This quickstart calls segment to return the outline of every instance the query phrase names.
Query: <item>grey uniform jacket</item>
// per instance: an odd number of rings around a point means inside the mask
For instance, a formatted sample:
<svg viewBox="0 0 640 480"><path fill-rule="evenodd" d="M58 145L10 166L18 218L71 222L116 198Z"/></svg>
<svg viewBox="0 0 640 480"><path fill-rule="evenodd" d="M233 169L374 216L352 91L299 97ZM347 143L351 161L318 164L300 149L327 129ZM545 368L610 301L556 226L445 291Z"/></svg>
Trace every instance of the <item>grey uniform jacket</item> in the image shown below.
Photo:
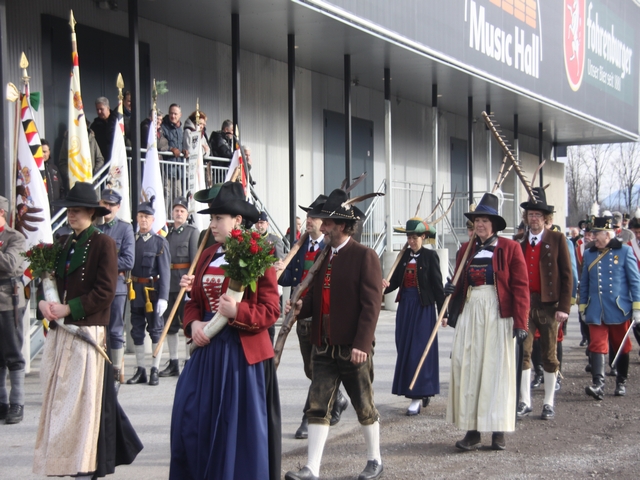
<svg viewBox="0 0 640 480"><path fill-rule="evenodd" d="M191 264L196 254L198 247L199 230L194 226L185 224L177 228L171 228L166 238L169 244L170 249L171 271L170 292L178 292L180 289L179 283L182 276L188 273L188 268L174 268L175 265L184 264Z"/></svg>
<svg viewBox="0 0 640 480"><path fill-rule="evenodd" d="M135 255L135 244L133 228L131 224L116 218L110 222L97 226L98 229L110 237L115 241L118 257L118 277L117 282L116 295L123 295L127 294L126 273L132 269L134 265Z"/></svg>
<svg viewBox="0 0 640 480"><path fill-rule="evenodd" d="M274 255L278 260L282 260L285 256L284 251L284 244L281 238L274 234L268 233L265 238L274 246L275 250Z"/></svg>
<svg viewBox="0 0 640 480"><path fill-rule="evenodd" d="M19 308L25 306L25 302L22 279L23 269L22 267L24 259L19 253L26 251L26 241L23 235L7 225L0 234L0 311L8 311L14 308L12 301L13 285L17 284L19 288L18 292Z"/></svg>
<svg viewBox="0 0 640 480"><path fill-rule="evenodd" d="M133 277L146 278L160 276L159 280L152 283L144 284L133 281L136 297L131 303L131 307L145 307L146 300L144 288L149 287L155 288L157 299L161 299L168 300L170 279L170 259L169 246L166 239L150 231L147 235L136 234L135 251L135 262L131 273Z"/></svg>

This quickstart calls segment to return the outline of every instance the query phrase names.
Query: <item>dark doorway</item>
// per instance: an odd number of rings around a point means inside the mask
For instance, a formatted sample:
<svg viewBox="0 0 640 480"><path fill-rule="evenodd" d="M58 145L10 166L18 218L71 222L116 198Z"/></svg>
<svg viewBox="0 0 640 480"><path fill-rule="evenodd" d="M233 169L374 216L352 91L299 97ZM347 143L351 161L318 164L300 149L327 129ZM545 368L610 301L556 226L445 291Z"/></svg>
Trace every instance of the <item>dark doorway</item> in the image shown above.
<svg viewBox="0 0 640 480"><path fill-rule="evenodd" d="M339 188L345 177L345 137L344 114L331 111L324 110L324 176L325 192L327 196L334 188ZM374 191L373 166L373 121L352 117L352 174L354 178L367 171L367 178L351 192L351 197L360 195ZM356 205L364 212L371 202L371 199Z"/></svg>
<svg viewBox="0 0 640 480"><path fill-rule="evenodd" d="M76 27L82 95L85 114L91 122L96 116L94 101L101 96L109 97L111 109L118 107L116 81L118 73L122 73L126 91L131 85L129 38L120 36L77 23ZM64 133L67 129L68 115L70 73L72 66L71 35L68 20L48 15L41 15L42 43L43 91L46 104L45 117L46 136L52 147L52 157L57 161ZM139 115L139 121L146 118L151 105L150 52L149 44L140 42L140 99L141 111Z"/></svg>
<svg viewBox="0 0 640 480"><path fill-rule="evenodd" d="M450 158L451 192L457 191L457 198L467 198L466 192L468 192L468 174L467 151L467 141L451 137L451 151ZM456 208L450 218L455 228L459 228L463 227L467 218L462 215L462 211L468 211L464 208L461 212ZM455 201L460 205L468 206L466 201Z"/></svg>

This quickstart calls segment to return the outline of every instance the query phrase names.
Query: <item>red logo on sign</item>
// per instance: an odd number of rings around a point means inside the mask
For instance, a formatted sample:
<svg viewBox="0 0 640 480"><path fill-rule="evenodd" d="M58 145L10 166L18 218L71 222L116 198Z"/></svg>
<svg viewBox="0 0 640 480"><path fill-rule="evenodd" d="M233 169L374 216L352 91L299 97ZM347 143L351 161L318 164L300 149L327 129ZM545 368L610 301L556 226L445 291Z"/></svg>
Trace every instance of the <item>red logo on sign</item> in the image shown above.
<svg viewBox="0 0 640 480"><path fill-rule="evenodd" d="M577 91L580 87L583 77L585 58L585 0L564 0L563 44L564 48L564 59L566 72L568 81L573 91Z"/></svg>

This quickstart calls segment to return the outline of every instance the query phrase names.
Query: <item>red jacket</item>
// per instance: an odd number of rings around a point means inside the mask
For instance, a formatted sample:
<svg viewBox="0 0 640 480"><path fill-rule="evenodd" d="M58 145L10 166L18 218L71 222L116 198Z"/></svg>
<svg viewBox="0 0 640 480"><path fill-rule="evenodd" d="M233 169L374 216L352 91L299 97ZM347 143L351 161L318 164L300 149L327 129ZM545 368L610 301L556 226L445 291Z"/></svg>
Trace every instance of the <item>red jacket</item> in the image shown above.
<svg viewBox="0 0 640 480"><path fill-rule="evenodd" d="M229 319L228 325L237 328L247 362L251 365L273 357L274 353L272 344L267 329L276 322L280 314L279 299L275 269L269 268L263 277L259 278L255 293L246 288L243 301L237 304L238 314L234 319ZM205 271L221 244L218 243L204 250L197 264L193 286L190 294L192 299L186 303L183 322L185 334L190 337L190 323L195 320L203 320L206 310L204 306L207 302L206 296L201 281Z"/></svg>
<svg viewBox="0 0 640 480"><path fill-rule="evenodd" d="M494 272L494 282L498 297L500 318L514 317L514 328L528 330L528 320L530 305L530 296L526 266L521 246L515 241L499 237L492 260ZM451 300L452 304L459 304L461 313L466 302L466 294L468 287L466 268L462 273ZM456 266L456 271L469 243L465 242L457 253ZM472 245L467 261L472 258L476 245Z"/></svg>

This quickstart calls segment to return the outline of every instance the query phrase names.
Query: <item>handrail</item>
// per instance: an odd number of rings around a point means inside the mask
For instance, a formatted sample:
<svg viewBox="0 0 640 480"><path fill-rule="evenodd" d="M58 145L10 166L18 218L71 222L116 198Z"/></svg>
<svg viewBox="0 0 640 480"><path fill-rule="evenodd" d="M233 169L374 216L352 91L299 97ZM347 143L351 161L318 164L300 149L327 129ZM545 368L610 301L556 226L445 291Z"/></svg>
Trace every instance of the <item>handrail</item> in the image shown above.
<svg viewBox="0 0 640 480"><path fill-rule="evenodd" d="M268 210L265 205L258 196L253 186L250 183L250 192L256 204L256 206L260 206L259 210L266 212L270 227L277 232L278 236L283 240L285 253L290 250L290 242L288 237L284 234L282 232L274 220L272 216Z"/></svg>
<svg viewBox="0 0 640 480"><path fill-rule="evenodd" d="M362 244L374 249L380 258L386 245L386 227L384 207L384 202L381 202L381 196L373 198L370 204L365 211L365 217L362 222L362 233L361 240ZM378 193L386 193L386 179L383 179L376 191Z"/></svg>

